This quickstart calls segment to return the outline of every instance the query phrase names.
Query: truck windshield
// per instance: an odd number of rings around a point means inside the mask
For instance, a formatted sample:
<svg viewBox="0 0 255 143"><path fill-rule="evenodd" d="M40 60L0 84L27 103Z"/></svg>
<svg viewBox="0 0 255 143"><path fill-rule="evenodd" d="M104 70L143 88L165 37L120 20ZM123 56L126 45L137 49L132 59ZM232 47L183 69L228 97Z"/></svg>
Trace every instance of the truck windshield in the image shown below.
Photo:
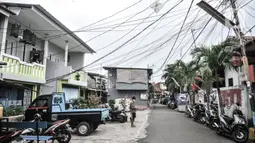
<svg viewBox="0 0 255 143"><path fill-rule="evenodd" d="M31 106L34 107L41 107L48 106L48 97L45 97L37 99L36 100Z"/></svg>

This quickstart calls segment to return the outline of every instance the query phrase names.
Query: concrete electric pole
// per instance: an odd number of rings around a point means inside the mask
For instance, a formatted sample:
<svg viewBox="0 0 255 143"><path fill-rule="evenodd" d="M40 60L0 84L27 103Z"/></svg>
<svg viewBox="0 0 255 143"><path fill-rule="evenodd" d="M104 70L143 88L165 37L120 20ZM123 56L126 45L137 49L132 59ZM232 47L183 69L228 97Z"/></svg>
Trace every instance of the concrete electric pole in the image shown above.
<svg viewBox="0 0 255 143"><path fill-rule="evenodd" d="M247 104L246 111L246 117L249 117L250 113L249 106L250 108L250 98L253 96L251 88L249 72L249 67L248 60L246 54L246 49L244 41L244 36L242 32L238 15L238 9L236 6L236 0L228 0L222 1L225 3L230 2L231 5L233 10L234 18L235 22L232 21L228 19L222 14L212 7L209 4L202 0L197 5L225 26L231 29L233 29L236 35L236 36L239 40L239 42L241 50L243 65L243 69L245 77L245 85L248 92L248 94L245 98Z"/></svg>

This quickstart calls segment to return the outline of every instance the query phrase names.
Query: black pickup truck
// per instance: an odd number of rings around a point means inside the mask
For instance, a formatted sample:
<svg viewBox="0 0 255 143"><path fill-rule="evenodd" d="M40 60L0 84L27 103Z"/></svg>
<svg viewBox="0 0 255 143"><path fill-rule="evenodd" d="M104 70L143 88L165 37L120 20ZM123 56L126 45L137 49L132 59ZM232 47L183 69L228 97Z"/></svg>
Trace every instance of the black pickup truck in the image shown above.
<svg viewBox="0 0 255 143"><path fill-rule="evenodd" d="M67 104L65 98L65 94L61 92L56 92L58 93L54 93L47 95L42 95L37 97L31 104L27 109L25 112L25 120L28 121L33 120L34 116L38 111L42 116L43 121L52 122L59 120L66 119L70 119L70 123L71 128L75 129L76 128L79 135L85 136L97 129L98 126L105 123L105 119L107 118L109 114L109 110L106 108L83 109L71 109L66 107Z"/></svg>

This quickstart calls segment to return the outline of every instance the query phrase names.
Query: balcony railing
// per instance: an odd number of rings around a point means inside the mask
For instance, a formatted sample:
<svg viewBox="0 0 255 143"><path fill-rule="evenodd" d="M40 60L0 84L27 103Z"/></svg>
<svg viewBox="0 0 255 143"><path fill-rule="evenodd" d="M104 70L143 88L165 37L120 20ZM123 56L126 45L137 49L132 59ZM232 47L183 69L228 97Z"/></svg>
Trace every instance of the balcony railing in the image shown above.
<svg viewBox="0 0 255 143"><path fill-rule="evenodd" d="M4 67L0 68L0 71L10 74L16 75L19 76L26 76L30 78L34 78L38 79L45 80L45 69L44 65L39 64L35 63L27 63L22 61L17 57L6 54L2 54L2 62L6 62L7 64L7 66L2 66Z"/></svg>

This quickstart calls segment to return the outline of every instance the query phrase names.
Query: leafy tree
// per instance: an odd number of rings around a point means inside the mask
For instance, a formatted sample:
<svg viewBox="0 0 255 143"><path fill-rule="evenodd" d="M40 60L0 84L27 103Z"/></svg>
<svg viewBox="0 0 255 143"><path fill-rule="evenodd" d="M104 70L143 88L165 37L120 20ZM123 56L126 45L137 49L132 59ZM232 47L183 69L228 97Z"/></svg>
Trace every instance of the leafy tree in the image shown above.
<svg viewBox="0 0 255 143"><path fill-rule="evenodd" d="M195 48L191 50L191 54L193 57L195 62L199 65L201 70L204 74L203 73L203 77L207 78L206 82L209 79L211 83L215 82L216 83L216 87L218 91L219 95L220 93L220 89L219 84L221 81L221 79L218 73L219 73L219 70L227 68L229 69L233 68L231 61L230 61L232 57L232 50L231 45L233 44L227 41L220 44L209 47L203 46ZM210 80L215 80L213 81Z"/></svg>
<svg viewBox="0 0 255 143"><path fill-rule="evenodd" d="M186 87L189 93L190 86L194 79L196 75L196 71L200 70L199 69L199 67L195 61L193 61L186 63L180 60L178 60L173 64L169 64L165 69L162 78L165 79L165 83L168 89L168 90L172 90L174 92L178 92L179 90L179 88L173 80L174 79L180 84L181 88L184 87Z"/></svg>

